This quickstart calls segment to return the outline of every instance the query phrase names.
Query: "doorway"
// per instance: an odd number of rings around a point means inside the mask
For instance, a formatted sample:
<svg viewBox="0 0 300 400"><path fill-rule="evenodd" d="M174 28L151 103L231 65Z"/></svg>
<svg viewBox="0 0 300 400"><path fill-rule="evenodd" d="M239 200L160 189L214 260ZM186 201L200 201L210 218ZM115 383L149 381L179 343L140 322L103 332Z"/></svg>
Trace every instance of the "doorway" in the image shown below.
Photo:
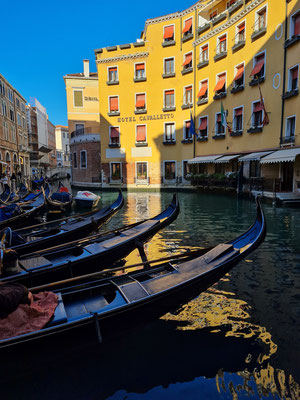
<svg viewBox="0 0 300 400"><path fill-rule="evenodd" d="M294 167L294 163L292 162L284 162L283 161L281 169L282 168L281 173L282 171L282 180L281 187L282 191L292 192L293 190L293 181Z"/></svg>

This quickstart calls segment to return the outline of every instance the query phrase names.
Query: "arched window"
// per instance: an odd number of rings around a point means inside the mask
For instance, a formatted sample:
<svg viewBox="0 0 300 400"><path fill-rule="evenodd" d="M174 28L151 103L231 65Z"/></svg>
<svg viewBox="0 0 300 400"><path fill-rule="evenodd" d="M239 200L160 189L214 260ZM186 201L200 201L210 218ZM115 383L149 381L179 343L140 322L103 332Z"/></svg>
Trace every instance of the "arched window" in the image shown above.
<svg viewBox="0 0 300 400"><path fill-rule="evenodd" d="M6 152L6 157L5 161L8 162L10 162L11 161L9 152Z"/></svg>
<svg viewBox="0 0 300 400"><path fill-rule="evenodd" d="M13 156L13 161L16 165L17 163L18 165L17 156L15 153Z"/></svg>

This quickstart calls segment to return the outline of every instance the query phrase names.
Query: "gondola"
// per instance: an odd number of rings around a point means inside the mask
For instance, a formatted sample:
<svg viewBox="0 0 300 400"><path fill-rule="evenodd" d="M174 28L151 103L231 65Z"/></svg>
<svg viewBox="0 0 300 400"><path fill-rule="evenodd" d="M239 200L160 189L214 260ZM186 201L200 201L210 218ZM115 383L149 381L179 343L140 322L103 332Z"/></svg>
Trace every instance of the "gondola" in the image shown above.
<svg viewBox="0 0 300 400"><path fill-rule="evenodd" d="M17 203L22 202L23 198L25 198L29 193L27 186L23 183L22 182L19 188L16 192L14 192L10 189L7 188L7 192L9 192L9 196L6 196L4 195L0 197L0 203L4 204L5 205L13 204Z"/></svg>
<svg viewBox="0 0 300 400"><path fill-rule="evenodd" d="M0 195L0 202L4 204L6 204L9 199L10 199L11 193L11 188L7 185L5 185L5 187L3 191Z"/></svg>
<svg viewBox="0 0 300 400"><path fill-rule="evenodd" d="M37 195L33 201L28 204L17 204L5 205L0 208L0 230L8 226L12 228L16 226L20 227L24 226L30 222L32 218L38 215L42 210L45 205L45 196L48 196L48 188L45 192L41 192Z"/></svg>
<svg viewBox="0 0 300 400"><path fill-rule="evenodd" d="M118 276L108 276L67 287L55 290L58 303L53 316L43 329L1 340L0 347L11 346L35 340L54 339L67 335L68 339L84 337L84 341L91 341L93 337L100 342L105 342L127 330L161 316L169 311L174 310L191 300L215 283L235 265L259 246L264 240L266 233L266 224L259 200L257 206L257 216L253 225L243 234L228 242L220 244L194 259L177 263L164 262L151 267L147 266L143 269ZM48 287L37 287L31 291L50 290L59 283L54 283ZM72 278L74 283L76 278Z"/></svg>
<svg viewBox="0 0 300 400"><path fill-rule="evenodd" d="M144 258L143 248L142 244L148 240L156 233L168 225L177 218L179 211L179 205L177 195L174 195L171 204L161 213L153 218L141 221L110 232L104 235L102 234L98 235L94 238L86 238L74 243L69 243L41 251L26 255L16 259L10 254L7 255L8 258L2 260L3 267L0 282L15 282L30 286L67 278L74 276L78 276L100 270L109 265L110 265L126 256L135 249L138 248Z"/></svg>
<svg viewBox="0 0 300 400"><path fill-rule="evenodd" d="M73 197L66 187L65 188L59 180L58 190L55 192L51 191L50 187L50 192L48 197L46 198L47 202L47 206L50 211L62 212L67 210L67 209L71 207L73 199Z"/></svg>
<svg viewBox="0 0 300 400"><path fill-rule="evenodd" d="M59 224L54 221L46 224L38 224L38 226L28 227L17 231L13 231L9 228L7 228L1 233L6 235L5 236L3 241L8 249L16 251L19 256L38 251L74 240L86 237L92 233L97 232L99 228L113 216L124 204L124 199L121 189L115 202L99 210L87 213L71 216L62 220Z"/></svg>

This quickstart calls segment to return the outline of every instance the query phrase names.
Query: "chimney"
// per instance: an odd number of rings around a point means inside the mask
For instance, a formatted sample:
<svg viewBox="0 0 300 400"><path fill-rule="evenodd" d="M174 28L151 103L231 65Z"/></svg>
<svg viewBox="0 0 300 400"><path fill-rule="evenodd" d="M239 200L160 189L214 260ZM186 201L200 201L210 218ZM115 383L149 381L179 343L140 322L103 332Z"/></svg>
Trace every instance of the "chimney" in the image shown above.
<svg viewBox="0 0 300 400"><path fill-rule="evenodd" d="M84 73L84 77L89 77L89 60L83 60L83 67Z"/></svg>

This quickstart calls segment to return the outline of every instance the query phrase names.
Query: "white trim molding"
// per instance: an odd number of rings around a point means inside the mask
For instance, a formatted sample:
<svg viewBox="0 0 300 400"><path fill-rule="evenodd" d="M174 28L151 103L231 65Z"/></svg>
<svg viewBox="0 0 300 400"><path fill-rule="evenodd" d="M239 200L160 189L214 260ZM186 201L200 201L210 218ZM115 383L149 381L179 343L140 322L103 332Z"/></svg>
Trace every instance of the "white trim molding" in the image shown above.
<svg viewBox="0 0 300 400"><path fill-rule="evenodd" d="M122 61L130 59L135 59L139 58L148 57L149 56L149 52L143 52L145 53L141 53L122 55L114 57L106 58L96 60L96 63L100 64L113 62Z"/></svg>

